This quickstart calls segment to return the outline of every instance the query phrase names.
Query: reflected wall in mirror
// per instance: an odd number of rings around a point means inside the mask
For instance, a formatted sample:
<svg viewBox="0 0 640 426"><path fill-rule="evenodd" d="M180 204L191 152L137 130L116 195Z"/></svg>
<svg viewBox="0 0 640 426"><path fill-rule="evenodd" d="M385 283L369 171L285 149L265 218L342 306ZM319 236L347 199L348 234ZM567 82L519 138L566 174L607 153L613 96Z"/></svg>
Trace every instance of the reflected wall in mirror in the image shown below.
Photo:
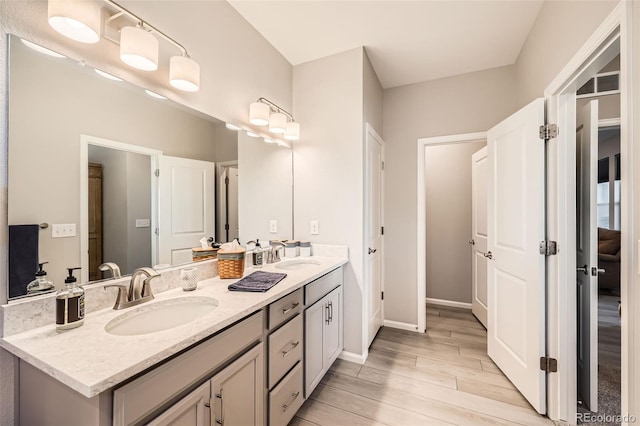
<svg viewBox="0 0 640 426"><path fill-rule="evenodd" d="M261 187L261 182L240 181L234 189L233 181L245 166L238 158L238 133L227 129L223 122L170 101L151 98L142 89L124 82L102 78L90 67L71 59L46 56L25 46L19 37L9 35L9 213L9 299L23 296L37 269L37 262L49 262L44 268L58 289L64 286L65 268L82 266L80 282L108 278L111 274L96 270L98 264L111 261L117 263L124 275L141 266L182 263L191 260L191 248L199 246L198 240L204 236L224 242L227 233L220 233L228 222L231 237L241 231L233 215L244 186ZM272 186L269 191L283 191L283 201L291 212L291 185ZM219 189L227 176L231 182L225 195ZM260 158L259 163L269 165L269 155ZM292 221L278 225L291 231ZM38 228L43 223L50 225L45 229Z"/></svg>

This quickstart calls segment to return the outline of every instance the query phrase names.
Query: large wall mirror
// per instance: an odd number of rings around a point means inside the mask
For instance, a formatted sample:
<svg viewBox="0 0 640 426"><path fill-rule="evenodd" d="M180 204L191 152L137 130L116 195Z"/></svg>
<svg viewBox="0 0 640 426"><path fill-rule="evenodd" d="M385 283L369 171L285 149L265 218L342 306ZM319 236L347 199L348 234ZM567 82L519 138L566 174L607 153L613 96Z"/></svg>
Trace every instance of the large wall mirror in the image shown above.
<svg viewBox="0 0 640 426"><path fill-rule="evenodd" d="M180 264L191 261L191 248L198 247L201 237L218 241L292 238L292 150L227 129L221 121L168 100L152 97L139 87L99 75L97 71L77 60L52 56L36 51L17 36L9 35L9 157L8 164L9 280L8 299L24 297L40 263L47 262L44 269L57 288L63 287L67 268L81 267L80 281L84 283L110 277L110 273L97 269L101 263L115 262L124 276L139 267Z"/></svg>

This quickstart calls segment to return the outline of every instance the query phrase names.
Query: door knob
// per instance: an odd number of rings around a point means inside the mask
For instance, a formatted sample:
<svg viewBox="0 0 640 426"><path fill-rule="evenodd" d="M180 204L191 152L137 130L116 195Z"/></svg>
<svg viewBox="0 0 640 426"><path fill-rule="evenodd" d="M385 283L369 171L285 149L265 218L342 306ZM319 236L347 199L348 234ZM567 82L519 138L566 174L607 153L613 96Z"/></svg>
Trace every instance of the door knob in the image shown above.
<svg viewBox="0 0 640 426"><path fill-rule="evenodd" d="M594 267L592 267L591 270L591 274L592 276L596 276L600 274L604 274L606 272L605 269Z"/></svg>
<svg viewBox="0 0 640 426"><path fill-rule="evenodd" d="M492 252L490 251L486 253L483 253L484 257L489 258L487 259L492 259L493 257Z"/></svg>
<svg viewBox="0 0 640 426"><path fill-rule="evenodd" d="M467 242L471 245L475 245L475 243L474 239L472 239Z"/></svg>
<svg viewBox="0 0 640 426"><path fill-rule="evenodd" d="M369 248L368 250L368 254L372 254L376 252L378 250L376 249Z"/></svg>
<svg viewBox="0 0 640 426"><path fill-rule="evenodd" d="M575 270L577 270L577 272L582 272L586 275L590 274L589 273L589 269L587 265L582 266L584 267L579 267Z"/></svg>

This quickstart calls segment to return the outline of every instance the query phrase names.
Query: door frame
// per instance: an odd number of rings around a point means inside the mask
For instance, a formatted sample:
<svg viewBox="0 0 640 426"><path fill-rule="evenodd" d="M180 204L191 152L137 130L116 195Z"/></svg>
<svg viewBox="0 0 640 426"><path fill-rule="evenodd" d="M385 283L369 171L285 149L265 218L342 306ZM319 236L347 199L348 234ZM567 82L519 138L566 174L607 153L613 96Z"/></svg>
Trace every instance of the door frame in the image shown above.
<svg viewBox="0 0 640 426"><path fill-rule="evenodd" d="M217 162L216 165L215 188L215 197L216 201L215 212L215 226L214 239L217 241L221 241L222 236L218 234L219 206L223 205L222 204L221 199L221 195L218 190L220 178L225 169L235 166L238 169L238 160L230 160L232 161Z"/></svg>
<svg viewBox="0 0 640 426"><path fill-rule="evenodd" d="M417 331L422 333L426 332L426 223L426 204L425 165L425 148L428 146L454 144L464 143L487 140L487 132L477 132L471 133L423 138L417 139L417 163L418 161L417 174L418 178L417 185L417 279L416 283L417 305ZM398 327L413 331L416 331L416 326L412 325L408 325L405 327Z"/></svg>
<svg viewBox="0 0 640 426"><path fill-rule="evenodd" d="M362 344L365 351L365 359L368 352L369 344L369 314L370 304L369 304L371 288L368 263L368 237L369 219L368 214L364 213L363 224L363 249L362 253L364 269L363 270L364 283L366 283L366 290L364 295L363 324L363 328L367 331L362 333L363 340ZM364 211L367 212L370 206L370 198L368 194L369 180L369 154L368 143L370 135L380 143L382 160L384 165L385 153L385 144L384 140L368 122L365 123L364 152L364 184L363 188L364 196ZM385 250L385 238L382 234L380 252L381 261L380 286L383 293L385 289L385 264L384 260ZM384 218L384 189L385 185L384 172L384 167L382 170L380 194L380 221L383 227L385 223ZM381 299L381 306L382 326L388 325L384 313L384 299Z"/></svg>
<svg viewBox="0 0 640 426"><path fill-rule="evenodd" d="M80 282L88 282L88 238L84 238L88 235L88 145L98 146L150 156L151 164L151 230L151 242L152 264L157 264L158 248L158 236L154 231L158 225L158 180L154 175L154 171L158 169L159 165L159 158L162 154L162 151L84 134L80 134L80 141L80 257Z"/></svg>
<svg viewBox="0 0 640 426"><path fill-rule="evenodd" d="M577 336L575 254L576 243L575 212L576 186L575 165L575 132L565 129L575 129L576 112L575 91L585 82L587 74L595 74L600 67L606 64L607 46L611 47L613 40L618 39L621 62L620 84L621 94L621 127L622 197L628 202L621 208L622 220L621 295L622 305L621 392L622 414L637 415L634 403L636 394L635 385L640 378L640 369L636 367L640 351L636 351L632 342L637 341L637 333L640 329L634 325L634 308L632 302L635 298L634 286L640 284L640 280L633 270L633 260L637 254L633 244L634 238L633 222L636 209L634 202L632 123L632 33L631 22L632 2L620 2L544 91L548 122L557 124L560 130L557 137L549 140L547 150L547 160L550 166L547 176L548 187L547 204L547 238L558 242L558 255L548 257L547 336L548 356L558 359L558 373L548 374L548 414L551 419L574 423L576 419L577 389L577 347L567 342L575 342Z"/></svg>

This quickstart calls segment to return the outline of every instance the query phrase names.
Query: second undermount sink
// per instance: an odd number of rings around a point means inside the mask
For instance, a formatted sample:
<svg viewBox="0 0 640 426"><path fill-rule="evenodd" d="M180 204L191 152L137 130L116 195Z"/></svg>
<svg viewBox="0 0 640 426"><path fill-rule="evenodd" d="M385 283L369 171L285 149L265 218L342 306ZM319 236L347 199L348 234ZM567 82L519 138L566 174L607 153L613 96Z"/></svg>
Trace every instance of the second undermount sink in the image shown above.
<svg viewBox="0 0 640 426"><path fill-rule="evenodd" d="M166 330L189 323L213 311L218 305L218 300L208 297L184 297L140 306L132 311L124 313L108 322L105 326L105 331L110 334L124 336L130 336L147 334Z"/></svg>
<svg viewBox="0 0 640 426"><path fill-rule="evenodd" d="M319 261L308 259L299 259L301 260L296 260L284 261L275 265L275 269L292 270L297 270L302 269L310 265L320 265Z"/></svg>

